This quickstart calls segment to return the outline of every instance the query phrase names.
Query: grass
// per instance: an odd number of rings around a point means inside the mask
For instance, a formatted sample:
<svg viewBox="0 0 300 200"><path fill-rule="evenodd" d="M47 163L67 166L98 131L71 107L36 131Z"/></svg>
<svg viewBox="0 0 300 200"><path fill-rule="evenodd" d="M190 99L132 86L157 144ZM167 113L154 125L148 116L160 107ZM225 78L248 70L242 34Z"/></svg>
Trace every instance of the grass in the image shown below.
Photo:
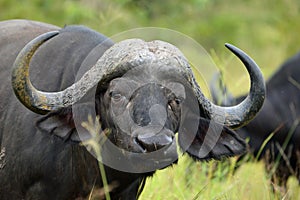
<svg viewBox="0 0 300 200"><path fill-rule="evenodd" d="M155 174L153 178L148 179L144 191L141 196L141 200L146 200L155 199L159 200L168 199L188 200L205 199L223 199L238 200L242 199L247 200L254 200L258 199L275 200L286 199L295 200L299 199L300 189L296 177L290 177L287 183L287 187L283 188L276 185L271 181L269 174L266 170L263 161L255 162L257 161L244 162L235 172L236 158L232 158L227 161L211 161L207 163L194 163L191 159L184 155L179 161L178 165L159 171Z"/></svg>

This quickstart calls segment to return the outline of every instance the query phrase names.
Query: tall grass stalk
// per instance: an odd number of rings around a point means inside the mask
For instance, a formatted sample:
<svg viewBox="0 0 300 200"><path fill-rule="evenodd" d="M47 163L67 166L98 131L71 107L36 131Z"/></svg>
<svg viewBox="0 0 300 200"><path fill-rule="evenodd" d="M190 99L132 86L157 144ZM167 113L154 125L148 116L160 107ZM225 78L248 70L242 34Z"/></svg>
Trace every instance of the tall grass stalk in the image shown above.
<svg viewBox="0 0 300 200"><path fill-rule="evenodd" d="M256 161L258 161L260 156L261 155L263 150L267 144L273 137L276 132L277 131L273 131L264 141L261 146L255 158Z"/></svg>
<svg viewBox="0 0 300 200"><path fill-rule="evenodd" d="M101 119L97 116L94 122L92 118L89 114L88 118L88 122L82 122L82 126L88 130L88 131L92 136L92 138L86 141L82 142L89 150L93 150L94 151L98 161L101 177L104 189L105 196L106 200L110 200L110 194L109 196L110 189L109 185L107 181L105 170L103 163L101 161L101 148L107 138L103 136L108 134L108 130L101 131L101 124L99 123L99 119Z"/></svg>
<svg viewBox="0 0 300 200"><path fill-rule="evenodd" d="M289 142L294 132L298 126L299 124L299 119L296 119L293 124L289 131L285 140L282 146L279 150L280 152L277 156L275 160L275 163L271 170L271 171L270 175L272 176L276 171L277 167L278 168L280 161L280 160L283 156L285 149L286 149ZM287 164L289 164L288 162Z"/></svg>

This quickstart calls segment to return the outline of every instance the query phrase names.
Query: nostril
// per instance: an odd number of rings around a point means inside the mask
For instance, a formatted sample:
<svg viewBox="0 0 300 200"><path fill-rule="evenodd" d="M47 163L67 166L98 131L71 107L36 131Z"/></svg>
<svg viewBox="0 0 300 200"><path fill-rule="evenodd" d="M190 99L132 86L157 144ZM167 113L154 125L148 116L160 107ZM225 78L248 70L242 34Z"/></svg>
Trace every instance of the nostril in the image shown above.
<svg viewBox="0 0 300 200"><path fill-rule="evenodd" d="M152 152L160 149L171 144L173 140L173 138L174 137L163 134L165 135L157 135L150 137L146 137L142 135L141 136L137 136L136 140L139 145L148 152Z"/></svg>

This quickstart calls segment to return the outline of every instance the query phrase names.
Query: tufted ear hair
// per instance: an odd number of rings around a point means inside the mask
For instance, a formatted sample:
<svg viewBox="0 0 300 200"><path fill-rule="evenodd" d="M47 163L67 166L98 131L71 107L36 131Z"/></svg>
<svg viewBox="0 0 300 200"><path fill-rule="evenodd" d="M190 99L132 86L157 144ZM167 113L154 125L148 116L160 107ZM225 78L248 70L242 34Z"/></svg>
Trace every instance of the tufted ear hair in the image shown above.
<svg viewBox="0 0 300 200"><path fill-rule="evenodd" d="M77 133L73 117L72 109L73 108L69 107L68 108L64 108L57 111L53 111L48 113L47 115L43 116L36 122L36 126L41 132L59 137L65 141L79 142L81 141Z"/></svg>
<svg viewBox="0 0 300 200"><path fill-rule="evenodd" d="M233 156L244 153L246 150L246 145L245 141L238 136L234 131L220 124L218 124L207 119L200 117L199 122L198 129L196 134L189 132L190 131L179 132L178 140L180 146L188 155L196 160L205 160L216 159L218 160L224 157L228 157Z"/></svg>

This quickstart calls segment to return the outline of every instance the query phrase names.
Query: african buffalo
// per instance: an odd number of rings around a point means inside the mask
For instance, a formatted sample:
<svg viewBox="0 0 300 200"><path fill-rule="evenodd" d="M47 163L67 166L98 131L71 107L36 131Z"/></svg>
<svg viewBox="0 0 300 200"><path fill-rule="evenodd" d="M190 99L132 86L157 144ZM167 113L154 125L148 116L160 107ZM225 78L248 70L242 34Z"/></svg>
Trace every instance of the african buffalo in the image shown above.
<svg viewBox="0 0 300 200"><path fill-rule="evenodd" d="M299 123L300 117L300 52L281 65L278 69L270 78L266 83L266 87L267 93L265 102L257 117L248 124L237 131L242 138L249 138L249 145L252 152L257 156L261 158L266 158L268 162L274 163L279 163L277 174L280 182L285 182L289 175L297 175L300 182L300 127ZM227 105L235 104L242 101L245 97L245 95L235 98L228 91L219 76L215 76L214 80L211 85L211 89L214 102L220 101L222 105ZM268 142L262 151L261 155L257 155L261 151L264 141ZM221 99L223 96L228 96L224 99ZM267 137L271 137L270 141Z"/></svg>
<svg viewBox="0 0 300 200"><path fill-rule="evenodd" d="M226 45L245 65L250 75L252 85L247 99L235 107L223 107L215 105L205 98L195 80L188 62L180 51L171 44L160 41L147 42L137 39L129 39L115 44L108 38L84 26L67 26L62 29L52 25L38 22L22 20L0 22L0 81L0 120L0 199L75 199L86 198L94 191L100 191L106 178L110 191L110 199L136 199L141 192L147 178L157 170L177 162L177 143L174 136L178 133L178 142L181 149L196 160L218 159L243 153L245 149L245 142L230 128L237 128L249 122L259 110L263 103L265 94L265 87L261 72L252 59L239 49L231 45ZM81 122L87 121L87 116L98 116L101 127L97 135L108 138L102 141L101 160L104 164L105 174L100 173L99 164L94 151L90 151L82 144L90 139Z"/></svg>

